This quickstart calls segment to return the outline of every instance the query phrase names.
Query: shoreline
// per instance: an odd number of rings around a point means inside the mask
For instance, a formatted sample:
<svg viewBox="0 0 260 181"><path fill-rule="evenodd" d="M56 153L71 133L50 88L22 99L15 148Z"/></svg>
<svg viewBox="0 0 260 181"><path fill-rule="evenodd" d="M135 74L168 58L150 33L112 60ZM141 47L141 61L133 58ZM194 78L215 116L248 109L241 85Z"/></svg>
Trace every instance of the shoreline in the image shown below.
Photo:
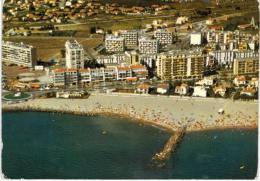
<svg viewBox="0 0 260 181"><path fill-rule="evenodd" d="M130 117L129 116L120 114L107 112L101 113L78 113L66 111L47 110L43 110L27 109L12 109L5 108L3 109L3 113L6 112L35 112L54 113L65 114L69 114L77 116L107 116L124 118L128 119L128 121L134 122L138 124L149 125L147 126L152 126L163 131L165 131L169 133L173 133L176 131L169 127L161 124L150 121L140 119L136 118ZM258 129L258 126L236 126L224 127L218 126L220 127L209 128L193 130L189 130L185 131L190 133L193 132L213 131L216 130L251 130Z"/></svg>
<svg viewBox="0 0 260 181"><path fill-rule="evenodd" d="M81 100L69 99L58 99L54 98L50 99L37 99L26 101L28 102L13 104L5 104L1 107L4 113L10 111L15 112L19 111L52 112L88 116L118 116L132 120L137 123L152 125L170 133L174 132L181 128L181 126L188 125L187 132L192 132L214 130L237 129L258 129L257 114L257 110L255 117L249 112L253 108L257 108L257 104L253 105L249 104L245 104L241 107L243 108L251 105L245 113L241 113L239 110L234 112L234 115L229 114L229 112L225 115L214 115L206 109L207 120L204 115L194 115L188 118L188 113L183 117L176 115L170 117L168 112L165 110L154 114L154 110L149 110L146 105L135 105L131 106L128 100L121 97L120 103L126 101L127 105L118 104L119 106L113 105L118 103L112 103L112 105L106 106L107 102L104 100L112 98L115 99L119 99L120 97L101 95L97 96L89 96L95 100L99 100L98 103L88 99ZM182 105L181 109L185 108L188 100L179 101L171 106L177 104ZM191 102L191 105L195 104L196 109L188 111L193 111L200 110L200 102ZM152 98L151 102L156 104L156 98ZM232 106L234 110L238 110L239 103L238 106ZM150 99L144 98L140 98L141 102ZM159 100L165 102L169 100ZM176 106L180 109L180 105ZM138 109L141 106L143 109ZM216 102L212 105L216 104Z"/></svg>

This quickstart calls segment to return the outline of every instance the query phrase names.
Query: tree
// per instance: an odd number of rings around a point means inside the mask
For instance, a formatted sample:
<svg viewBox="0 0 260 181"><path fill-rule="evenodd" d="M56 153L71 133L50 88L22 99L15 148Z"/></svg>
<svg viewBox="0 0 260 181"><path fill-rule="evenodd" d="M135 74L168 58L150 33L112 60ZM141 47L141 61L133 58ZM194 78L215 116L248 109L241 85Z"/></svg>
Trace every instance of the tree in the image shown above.
<svg viewBox="0 0 260 181"><path fill-rule="evenodd" d="M96 33L96 27L91 27L90 30L91 35L92 34Z"/></svg>

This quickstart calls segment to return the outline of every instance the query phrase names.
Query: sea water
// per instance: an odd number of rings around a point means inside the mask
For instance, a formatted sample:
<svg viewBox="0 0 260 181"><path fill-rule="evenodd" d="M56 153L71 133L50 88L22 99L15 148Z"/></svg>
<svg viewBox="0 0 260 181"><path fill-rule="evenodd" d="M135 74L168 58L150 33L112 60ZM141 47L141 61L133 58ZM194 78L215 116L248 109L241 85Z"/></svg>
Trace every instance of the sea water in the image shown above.
<svg viewBox="0 0 260 181"><path fill-rule="evenodd" d="M34 112L4 112L2 119L2 138L3 142L2 159L2 171L6 178L45 179L56 179L54 178L67 179L77 178L86 179L187 179L197 178L208 179L247 179L255 177L257 168L257 130L229 130L196 132L186 134L183 141L178 147L176 151L167 162L165 168L156 168L151 165L151 159L154 154L162 149L170 136L169 133L148 125L141 125L125 118L115 117L96 116L92 117L84 116L78 116L67 114Z"/></svg>

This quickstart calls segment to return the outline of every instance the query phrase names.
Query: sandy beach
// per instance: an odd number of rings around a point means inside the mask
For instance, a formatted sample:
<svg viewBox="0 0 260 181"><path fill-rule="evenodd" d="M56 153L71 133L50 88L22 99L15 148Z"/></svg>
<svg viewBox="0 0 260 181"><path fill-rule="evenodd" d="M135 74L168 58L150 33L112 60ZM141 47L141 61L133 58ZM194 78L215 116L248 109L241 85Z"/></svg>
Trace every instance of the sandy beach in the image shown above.
<svg viewBox="0 0 260 181"><path fill-rule="evenodd" d="M199 98L183 97L154 96L148 95L118 94L93 94L87 99L58 99L54 98L48 99L34 99L26 102L13 104L3 104L2 107L4 111L17 111L21 110L28 111L49 111L80 114L85 115L95 115L100 114L124 116L129 117L141 122L155 125L171 131L176 131L181 127L187 125L187 131L196 131L212 129L241 128L257 128L258 116L258 101L234 101L227 99ZM225 113L222 115L218 114L218 109L224 109Z"/></svg>

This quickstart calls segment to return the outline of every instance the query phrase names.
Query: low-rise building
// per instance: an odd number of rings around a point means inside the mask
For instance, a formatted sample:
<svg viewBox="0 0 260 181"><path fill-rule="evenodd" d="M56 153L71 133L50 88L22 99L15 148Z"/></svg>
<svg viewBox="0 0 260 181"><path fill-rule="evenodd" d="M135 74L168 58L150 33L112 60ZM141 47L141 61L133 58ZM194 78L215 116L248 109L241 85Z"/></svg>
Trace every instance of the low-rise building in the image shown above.
<svg viewBox="0 0 260 181"><path fill-rule="evenodd" d="M82 84L90 83L92 81L91 78L91 73L90 68L86 69L79 69L79 82Z"/></svg>
<svg viewBox="0 0 260 181"><path fill-rule="evenodd" d="M157 90L156 88L157 93L162 94L167 94L165 93L169 92L169 84L163 83L158 85L157 86Z"/></svg>
<svg viewBox="0 0 260 181"><path fill-rule="evenodd" d="M53 81L54 86L65 86L65 69L56 69L52 71L52 75Z"/></svg>
<svg viewBox="0 0 260 181"><path fill-rule="evenodd" d="M104 70L104 81L110 81L117 80L117 70L116 66L108 66L110 67L106 67Z"/></svg>
<svg viewBox="0 0 260 181"><path fill-rule="evenodd" d="M136 89L136 93L147 94L149 93L150 85L147 83L142 83L138 85Z"/></svg>
<svg viewBox="0 0 260 181"><path fill-rule="evenodd" d="M132 77L136 77L140 80L143 80L147 78L148 74L148 72L145 66L138 64L140 65L136 64L138 65L131 65L130 68L132 72Z"/></svg>
<svg viewBox="0 0 260 181"><path fill-rule="evenodd" d="M200 33L191 33L190 36L190 45L201 45L202 43L202 34Z"/></svg>
<svg viewBox="0 0 260 181"><path fill-rule="evenodd" d="M117 68L117 80L126 80L128 78L132 77L132 72L130 67L128 66L120 67L119 65Z"/></svg>
<svg viewBox="0 0 260 181"><path fill-rule="evenodd" d="M93 68L95 69L90 69L91 75L91 81L94 82L103 82L105 78L104 77L104 68Z"/></svg>
<svg viewBox="0 0 260 181"><path fill-rule="evenodd" d="M177 86L175 87L175 91L173 91L177 94L182 95L187 95L189 91L189 86L186 84L182 83L180 86Z"/></svg>
<svg viewBox="0 0 260 181"><path fill-rule="evenodd" d="M195 85L198 85L203 86L201 85L208 86L212 86L214 83L214 78L212 77L204 77L203 79L198 81L198 82L195 83Z"/></svg>
<svg viewBox="0 0 260 181"><path fill-rule="evenodd" d="M77 85L78 83L78 73L77 69L66 69L65 72L65 85L69 85L67 86L73 85Z"/></svg>
<svg viewBox="0 0 260 181"><path fill-rule="evenodd" d="M240 87L238 86L242 86L246 85L246 80L245 76L238 76L234 78L233 82L236 86Z"/></svg>
<svg viewBox="0 0 260 181"><path fill-rule="evenodd" d="M251 97L255 96L256 92L257 92L255 88L251 87L245 87L245 89L244 87L242 91L241 89L240 96L245 95Z"/></svg>
<svg viewBox="0 0 260 181"><path fill-rule="evenodd" d="M207 89L203 86L195 86L194 89L193 95L191 96L198 97L207 97Z"/></svg>
<svg viewBox="0 0 260 181"><path fill-rule="evenodd" d="M213 90L216 96L217 95L221 95L219 96L224 97L226 93L227 90L226 87L222 86L216 86L218 87L214 87Z"/></svg>

